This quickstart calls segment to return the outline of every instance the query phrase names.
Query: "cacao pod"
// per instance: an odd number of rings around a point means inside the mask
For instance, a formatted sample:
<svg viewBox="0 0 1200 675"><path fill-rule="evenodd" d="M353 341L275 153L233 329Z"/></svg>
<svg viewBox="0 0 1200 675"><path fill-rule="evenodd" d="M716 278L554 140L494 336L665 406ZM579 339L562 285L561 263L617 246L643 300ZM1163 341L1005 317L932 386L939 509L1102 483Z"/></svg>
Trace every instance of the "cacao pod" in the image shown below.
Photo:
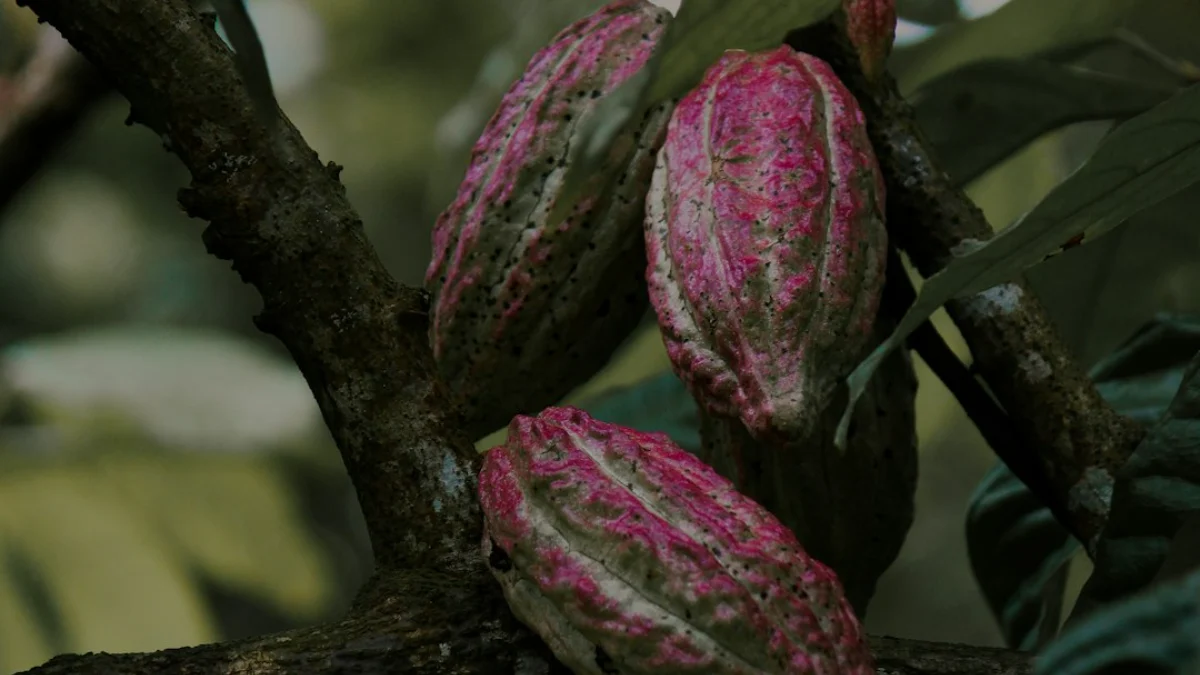
<svg viewBox="0 0 1200 675"><path fill-rule="evenodd" d="M702 444L697 456L734 482L735 488L768 509L795 533L807 552L835 570L857 615L863 619L879 579L898 557L914 518L918 465L915 408L917 381L909 351L899 349L887 357L856 404L844 453L837 450L833 439L848 397L843 386L799 452L784 452L753 440L739 420L704 413L701 424ZM894 327L896 317L881 312L871 348L886 338ZM883 309L889 309L886 290Z"/></svg>
<svg viewBox="0 0 1200 675"><path fill-rule="evenodd" d="M867 675L874 672L864 633L832 571L807 555L792 533L762 507L735 490L730 482L662 434L640 432L598 421L575 408L549 408L536 417L517 416L510 425L507 443L487 452L479 478L479 497L485 517L484 552L514 614L544 639L559 659L576 673L651 673Z"/></svg>
<svg viewBox="0 0 1200 675"><path fill-rule="evenodd" d="M847 34L859 57L862 70L869 80L878 80L882 75L893 45L897 18L895 7L895 0L843 0L843 8L846 15L846 28Z"/></svg>
<svg viewBox="0 0 1200 675"><path fill-rule="evenodd" d="M568 164L570 143L575 130L593 116L601 99L645 65L671 14L644 0L617 0L559 33L550 45L539 51L506 94L474 147L470 164L455 201L437 219L433 234L433 255L425 279L432 297L430 341L440 371L465 415L467 430L478 437L505 425L517 412L532 412L554 403L601 368L647 310L641 220L654 154L663 139L671 105L663 104L643 115L639 126L615 138L602 169L589 177L587 195L567 218L553 223L549 219Z"/></svg>
<svg viewBox="0 0 1200 675"><path fill-rule="evenodd" d="M836 387L860 359L871 336L884 279L887 240L883 220L883 182L857 102L824 61L784 46L765 52L728 51L676 106L657 162L647 200L646 233L649 292L672 364L703 408L714 414L740 418L755 438L806 438Z"/></svg>

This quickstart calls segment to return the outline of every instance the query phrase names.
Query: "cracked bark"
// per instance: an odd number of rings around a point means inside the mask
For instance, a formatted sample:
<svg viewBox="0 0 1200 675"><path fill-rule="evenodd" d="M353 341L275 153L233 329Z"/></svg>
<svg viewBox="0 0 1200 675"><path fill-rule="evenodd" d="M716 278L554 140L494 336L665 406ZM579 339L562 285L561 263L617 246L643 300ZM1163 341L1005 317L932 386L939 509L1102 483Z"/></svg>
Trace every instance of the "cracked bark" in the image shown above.
<svg viewBox="0 0 1200 675"><path fill-rule="evenodd" d="M25 4L60 31L131 103L134 118L159 133L192 173L192 185L179 195L189 214L210 221L202 237L210 252L226 261L262 294L263 308L256 324L285 344L311 388L355 486L367 522L378 570L343 621L258 638L142 654L62 655L28 673L48 674L269 673L563 673L542 643L511 617L478 552L482 521L474 495L479 458L437 378L426 338L426 298L421 290L400 286L387 274L365 236L359 216L348 202L335 165L324 165L282 114L275 135L268 134L238 77L228 48L184 0L26 0ZM1028 654L969 646L873 638L880 673L892 675L1020 675L1031 672Z"/></svg>

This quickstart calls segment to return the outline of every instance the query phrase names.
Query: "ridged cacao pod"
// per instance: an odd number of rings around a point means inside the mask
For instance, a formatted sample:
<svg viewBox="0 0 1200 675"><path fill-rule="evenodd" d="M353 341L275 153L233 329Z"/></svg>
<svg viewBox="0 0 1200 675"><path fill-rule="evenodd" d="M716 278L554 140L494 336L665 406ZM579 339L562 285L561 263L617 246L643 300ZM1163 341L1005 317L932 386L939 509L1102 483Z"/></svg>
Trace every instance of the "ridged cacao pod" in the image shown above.
<svg viewBox="0 0 1200 675"><path fill-rule="evenodd" d="M848 37L858 54L863 72L871 80L876 80L882 76L893 45L897 18L895 7L895 0L843 0L843 7L846 17L846 29Z"/></svg>
<svg viewBox="0 0 1200 675"><path fill-rule="evenodd" d="M866 675L874 673L865 635L832 571L806 554L792 533L766 510L734 489L731 483L662 434L639 432L595 420L576 408L550 408L537 417L518 416L511 422L507 444L488 451L479 480L480 501L485 515L484 552L514 614L545 640L560 660L578 674L759 674Z"/></svg>
<svg viewBox="0 0 1200 675"><path fill-rule="evenodd" d="M671 106L662 104L642 117L639 126L615 139L602 169L590 176L586 196L565 220L549 221L567 168L570 142L576 129L594 115L600 99L642 68L663 32L671 14L643 0L616 0L564 30L532 59L521 78L509 89L475 146L467 173L454 202L438 217L433 234L433 254L425 282L433 297L430 341L439 369L465 412L467 429L478 437L502 427L518 412L534 412L554 403L599 370L635 326L647 307L641 222L654 153L661 144Z"/></svg>
<svg viewBox="0 0 1200 675"><path fill-rule="evenodd" d="M676 106L657 162L646 207L646 238L649 290L672 365L705 410L718 415L739 417L756 438L805 438L829 402L832 392L858 361L871 336L884 279L887 240L883 220L883 182L857 102L824 61L784 46L768 52L728 51Z"/></svg>
<svg viewBox="0 0 1200 675"><path fill-rule="evenodd" d="M798 451L788 452L753 440L739 420L702 413L702 444L698 456L732 481L737 489L767 508L795 533L807 552L835 570L858 617L863 618L880 577L897 558L913 522L918 472L915 403L917 380L908 350L897 350L883 362L856 405L844 451L837 451L833 439L848 397L842 386L808 439L800 441ZM872 348L894 329L895 317L880 315Z"/></svg>

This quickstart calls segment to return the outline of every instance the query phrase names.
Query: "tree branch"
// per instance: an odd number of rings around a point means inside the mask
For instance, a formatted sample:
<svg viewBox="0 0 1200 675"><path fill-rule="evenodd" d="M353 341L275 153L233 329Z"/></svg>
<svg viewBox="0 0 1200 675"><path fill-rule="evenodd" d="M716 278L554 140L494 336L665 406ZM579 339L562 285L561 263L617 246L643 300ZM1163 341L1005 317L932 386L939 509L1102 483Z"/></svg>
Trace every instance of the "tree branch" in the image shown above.
<svg viewBox="0 0 1200 675"><path fill-rule="evenodd" d="M1125 462L1145 433L1136 423L1116 413L1100 396L1094 385L1058 337L1041 303L1020 279L947 304L947 310L972 352L975 368L1007 412L1029 461L1040 465L1055 500L1050 508L1066 518L1064 524L1091 551L1106 520L1113 475ZM926 278L939 270L964 246L990 239L994 233L980 209L953 183L937 162L911 108L889 76L877 85L864 78L853 50L836 24L844 19L840 12L832 20L789 35L789 44L827 60L859 100L868 122L868 131L886 179L889 234Z"/></svg>
<svg viewBox="0 0 1200 675"><path fill-rule="evenodd" d="M9 82L0 74L0 215L4 212L14 197L71 136L80 123L112 90L104 78L55 31L48 28L43 31L33 54L21 71Z"/></svg>
<svg viewBox="0 0 1200 675"><path fill-rule="evenodd" d="M338 166L324 166L282 114L277 135L267 134L238 76L227 47L184 0L25 0L38 15L53 25L131 101L135 118L160 133L192 173L193 182L180 196L190 214L211 221L203 236L210 252L227 261L262 294L264 307L256 323L286 345L309 384L356 487L377 559L377 570L344 621L272 636L144 654L59 656L30 673L156 674L405 672L419 675L565 672L540 641L513 619L480 557L481 516L474 494L478 457L450 407L427 344L427 301L422 291L400 286L383 270L338 179ZM1020 675L1029 672L1027 655L1000 650L879 638L873 641L881 672L890 675Z"/></svg>
<svg viewBox="0 0 1200 675"><path fill-rule="evenodd" d="M457 430L426 343L426 300L422 291L399 286L385 270L365 236L359 216L347 200L336 166L323 166L293 126L281 117L278 137L270 136L260 121L234 67L231 54L212 29L187 3L107 0L29 0L28 5L106 73L132 104L133 117L162 135L193 175L191 187L180 194L188 213L211 221L203 236L210 253L226 260L261 293L264 305L256 324L285 344L309 383L358 491L378 564L387 567L470 567L479 556L480 516L473 492L478 456L468 438Z"/></svg>

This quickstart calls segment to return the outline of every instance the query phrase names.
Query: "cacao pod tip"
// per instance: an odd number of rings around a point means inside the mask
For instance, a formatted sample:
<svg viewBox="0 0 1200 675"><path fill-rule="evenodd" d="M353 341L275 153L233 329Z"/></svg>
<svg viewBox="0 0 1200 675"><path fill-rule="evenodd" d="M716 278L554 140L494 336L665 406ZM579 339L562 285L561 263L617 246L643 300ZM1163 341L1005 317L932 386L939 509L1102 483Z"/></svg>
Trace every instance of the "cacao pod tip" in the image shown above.
<svg viewBox="0 0 1200 675"><path fill-rule="evenodd" d="M881 79L886 67L886 62L893 47L897 17L894 0L844 0L843 5L846 16L846 28L848 37L858 53L861 67L869 82L876 83Z"/></svg>

